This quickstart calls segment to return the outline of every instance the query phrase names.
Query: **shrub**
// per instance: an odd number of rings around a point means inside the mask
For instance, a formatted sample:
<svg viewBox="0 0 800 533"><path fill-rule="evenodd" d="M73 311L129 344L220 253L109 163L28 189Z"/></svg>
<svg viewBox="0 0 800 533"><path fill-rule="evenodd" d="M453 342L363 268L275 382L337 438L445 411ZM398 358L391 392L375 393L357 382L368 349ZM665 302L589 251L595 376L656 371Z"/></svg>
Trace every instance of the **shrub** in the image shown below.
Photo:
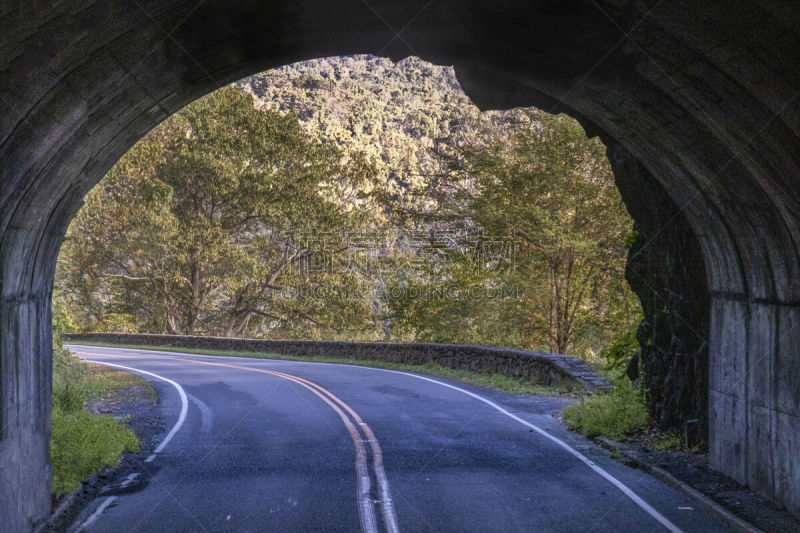
<svg viewBox="0 0 800 533"><path fill-rule="evenodd" d="M612 391L591 396L567 406L563 411L563 417L568 428L591 438L598 436L603 436L618 441L625 433L647 426L649 422L649 416L645 404L645 389L635 388L626 380L620 380Z"/></svg>
<svg viewBox="0 0 800 533"><path fill-rule="evenodd" d="M58 407L53 410L50 453L53 469L52 492L56 494L73 491L83 479L98 471L106 465L111 466L118 464L119 456L126 451L138 451L139 442L132 430L119 421L108 415L96 415L84 410L64 411Z"/></svg>
<svg viewBox="0 0 800 533"><path fill-rule="evenodd" d="M53 355L53 377L52 384L53 396L52 433L50 445L50 456L53 467L52 492L58 494L74 490L82 480L107 465L116 465L122 452L139 450L139 442L133 431L122 422L107 415L95 415L83 409L84 401L108 393L116 384L123 385L135 377L128 375L100 380L93 378L87 366L64 349L61 340L62 333L69 328L69 321L54 314Z"/></svg>

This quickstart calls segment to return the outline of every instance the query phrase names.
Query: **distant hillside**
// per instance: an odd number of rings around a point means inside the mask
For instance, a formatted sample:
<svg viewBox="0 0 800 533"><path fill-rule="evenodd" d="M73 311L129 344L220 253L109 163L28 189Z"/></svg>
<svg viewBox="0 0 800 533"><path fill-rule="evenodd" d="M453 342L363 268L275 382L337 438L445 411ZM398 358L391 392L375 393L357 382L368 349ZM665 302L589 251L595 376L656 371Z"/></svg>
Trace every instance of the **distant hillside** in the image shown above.
<svg viewBox="0 0 800 533"><path fill-rule="evenodd" d="M481 113L461 89L452 67L434 65L415 57L410 57L396 63L388 59L367 55L316 59L278 68L243 79L238 84L245 91L255 96L258 106L295 112L306 130L327 142L336 142L347 151L362 150L378 166L381 178L389 193L401 196L406 189L434 171L435 162L428 152L439 142L463 138L472 138L507 121L514 116L514 111Z"/></svg>

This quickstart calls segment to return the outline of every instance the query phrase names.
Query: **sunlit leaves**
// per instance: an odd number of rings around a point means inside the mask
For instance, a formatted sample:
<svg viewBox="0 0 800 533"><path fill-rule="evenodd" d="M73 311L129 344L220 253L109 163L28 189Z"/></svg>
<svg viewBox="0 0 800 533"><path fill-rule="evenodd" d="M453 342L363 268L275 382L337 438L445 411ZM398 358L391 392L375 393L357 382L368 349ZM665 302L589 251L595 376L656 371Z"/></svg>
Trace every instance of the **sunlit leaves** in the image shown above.
<svg viewBox="0 0 800 533"><path fill-rule="evenodd" d="M294 328L314 329L340 327L343 315L363 321L365 304L355 297L344 301L290 295L292 286L354 284L347 276L299 274L297 262L309 254L305 241L321 232L337 236L366 218L347 198L374 170L358 154L347 158L335 145L322 143L302 131L294 114L255 110L251 97L234 87L226 87L196 101L162 123L130 150L89 195L87 204L72 223L62 259L62 271L67 279L65 284L85 311L84 327L103 329L111 316L131 316L134 330L180 333L252 334L291 323Z"/></svg>
<svg viewBox="0 0 800 533"><path fill-rule="evenodd" d="M626 329L637 316L636 300L623 281L626 252L623 241L632 224L618 195L602 144L596 139L588 139L580 126L569 118L527 109L515 122L476 143L444 144L438 152L441 170L423 192L430 207L414 214L441 229L460 225L472 229L467 235L483 234L514 242L513 268L488 268L496 263L476 264L473 260L474 243L463 242L462 248L454 247L446 267L420 266L416 274L403 276L395 282L418 293L433 287L445 286L479 294L468 298L442 296L437 290L434 297L411 297L404 293L390 302L397 327L431 340L467 342L491 342L565 353L597 348L618 329ZM486 289L493 284L504 291L475 291L476 286Z"/></svg>

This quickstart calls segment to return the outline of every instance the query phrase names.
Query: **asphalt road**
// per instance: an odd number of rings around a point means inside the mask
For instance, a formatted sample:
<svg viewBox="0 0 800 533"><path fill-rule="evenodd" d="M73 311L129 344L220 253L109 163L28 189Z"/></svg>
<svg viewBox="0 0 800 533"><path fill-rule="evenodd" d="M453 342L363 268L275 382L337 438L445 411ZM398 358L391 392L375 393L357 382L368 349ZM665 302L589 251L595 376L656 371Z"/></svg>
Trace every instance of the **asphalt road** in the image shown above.
<svg viewBox="0 0 800 533"><path fill-rule="evenodd" d="M80 521L90 532L273 531L476 531L583 532L728 531L724 524L696 507L695 503L642 472L611 459L607 451L565 429L553 415L564 404L562 399L509 395L444 380L363 367L243 358L200 356L105 347L71 346L72 350L89 360L136 369L157 388L161 400L158 409L169 424L158 446L127 491L99 498L83 512Z"/></svg>

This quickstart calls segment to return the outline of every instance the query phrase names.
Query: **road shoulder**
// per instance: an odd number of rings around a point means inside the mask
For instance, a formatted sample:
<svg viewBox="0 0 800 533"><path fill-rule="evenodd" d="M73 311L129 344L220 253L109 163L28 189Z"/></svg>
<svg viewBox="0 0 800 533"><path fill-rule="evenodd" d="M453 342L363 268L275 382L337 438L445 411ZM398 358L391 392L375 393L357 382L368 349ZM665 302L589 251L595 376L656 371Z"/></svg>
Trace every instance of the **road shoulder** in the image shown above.
<svg viewBox="0 0 800 533"><path fill-rule="evenodd" d="M746 533L781 532L800 531L800 520L786 511L779 509L769 501L753 493L743 486L710 468L706 454L669 450L659 451L617 442L599 436L595 441L611 451L621 462L643 470L671 487L696 501L700 507L717 516L739 532Z"/></svg>
<svg viewBox="0 0 800 533"><path fill-rule="evenodd" d="M54 508L49 519L36 532L53 533L75 530L75 526L95 501L116 494L135 491L141 489L156 467L145 463L145 459L151 454L166 430L167 424L160 407L158 390L159 384L143 381L131 386L123 387L114 391L106 397L92 400L84 407L89 411L98 414L107 414L119 419L127 419L127 425L133 430L140 442L140 449L135 453L124 453L120 458L119 465L114 468L107 467L83 481L77 489L54 503Z"/></svg>

